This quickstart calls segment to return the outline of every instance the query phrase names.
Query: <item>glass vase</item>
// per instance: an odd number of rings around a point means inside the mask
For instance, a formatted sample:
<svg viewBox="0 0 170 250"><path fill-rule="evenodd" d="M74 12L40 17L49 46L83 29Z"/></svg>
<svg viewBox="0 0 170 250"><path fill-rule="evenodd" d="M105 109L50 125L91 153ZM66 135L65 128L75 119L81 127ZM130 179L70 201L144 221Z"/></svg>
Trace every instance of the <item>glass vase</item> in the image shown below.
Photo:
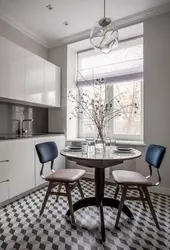
<svg viewBox="0 0 170 250"><path fill-rule="evenodd" d="M101 138L95 140L95 152L97 153L101 153L105 151L105 140L103 139L99 139Z"/></svg>

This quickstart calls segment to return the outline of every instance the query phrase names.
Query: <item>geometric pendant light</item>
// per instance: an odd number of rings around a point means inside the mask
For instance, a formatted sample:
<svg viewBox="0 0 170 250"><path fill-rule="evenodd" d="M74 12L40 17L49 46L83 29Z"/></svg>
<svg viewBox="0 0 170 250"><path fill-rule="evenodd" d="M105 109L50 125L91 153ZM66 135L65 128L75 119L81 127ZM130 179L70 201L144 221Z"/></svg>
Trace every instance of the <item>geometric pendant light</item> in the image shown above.
<svg viewBox="0 0 170 250"><path fill-rule="evenodd" d="M111 18L107 18L105 15L105 9L106 5L105 4L105 0L104 1L104 17L97 21L91 31L90 38L90 43L92 44L93 48L99 51L108 54L106 53L110 53L113 48L118 46L119 36L118 31L115 24L112 20Z"/></svg>

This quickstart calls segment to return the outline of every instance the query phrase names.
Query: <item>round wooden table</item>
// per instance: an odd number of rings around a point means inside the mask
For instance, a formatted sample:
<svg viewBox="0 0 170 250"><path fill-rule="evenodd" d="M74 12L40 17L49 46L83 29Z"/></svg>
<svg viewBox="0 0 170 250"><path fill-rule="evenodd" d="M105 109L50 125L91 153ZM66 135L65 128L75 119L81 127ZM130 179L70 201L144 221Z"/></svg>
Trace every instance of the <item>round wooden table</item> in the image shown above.
<svg viewBox="0 0 170 250"><path fill-rule="evenodd" d="M95 197L90 197L82 199L78 201L73 204L73 208L74 212L84 207L92 206L96 206L98 207L100 211L101 231L102 241L105 241L105 223L104 219L103 206L106 206L118 209L119 205L119 200L111 198L105 197L104 198L105 175L105 168L111 167L122 163L127 160L130 160L135 159L141 156L142 155L140 151L134 149L129 153L118 153L108 148L105 152L93 154L94 153L83 154L80 152L67 151L61 150L60 154L68 159L68 160L76 162L77 164L91 168L95 168ZM125 204L122 211L130 218L133 219L133 215L129 209ZM70 216L70 211L68 210L66 214L66 216Z"/></svg>

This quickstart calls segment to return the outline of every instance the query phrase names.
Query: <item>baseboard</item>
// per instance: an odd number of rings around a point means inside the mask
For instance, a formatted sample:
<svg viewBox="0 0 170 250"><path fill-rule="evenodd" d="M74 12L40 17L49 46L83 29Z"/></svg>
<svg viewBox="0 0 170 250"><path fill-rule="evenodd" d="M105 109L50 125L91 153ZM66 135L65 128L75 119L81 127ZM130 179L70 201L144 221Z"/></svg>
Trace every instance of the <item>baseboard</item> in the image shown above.
<svg viewBox="0 0 170 250"><path fill-rule="evenodd" d="M94 180L94 174L90 172L86 172L83 177L86 179L89 179Z"/></svg>
<svg viewBox="0 0 170 250"><path fill-rule="evenodd" d="M158 187L155 187L154 186L149 188L149 192L155 193L159 194L166 195L170 196L170 189L168 188L156 186ZM106 183L111 185L115 186L115 183L112 178L106 178L105 181ZM86 173L83 179L90 181L94 181L94 177L90 176L92 175L86 175Z"/></svg>
<svg viewBox="0 0 170 250"><path fill-rule="evenodd" d="M90 181L94 182L94 176L86 174L85 174L82 179L87 180L85 181ZM115 182L111 179L107 178L105 178L105 183L108 184L115 186L116 186Z"/></svg>
<svg viewBox="0 0 170 250"><path fill-rule="evenodd" d="M150 187L149 190L151 192L159 194L166 195L170 196L170 189L169 188L161 187Z"/></svg>
<svg viewBox="0 0 170 250"><path fill-rule="evenodd" d="M7 205L32 193L48 185L48 183L44 183L39 186L25 192L19 195L9 199L5 201L0 203L0 208L2 208L2 207ZM170 190L169 188L161 187L150 187L149 190L150 192L159 194L166 195L170 196ZM88 174L86 173L83 178L85 180L90 181L94 181L94 175L93 175L89 173ZM106 178L105 182L108 184L110 184L114 186L115 186L115 184L112 179L108 178Z"/></svg>
<svg viewBox="0 0 170 250"><path fill-rule="evenodd" d="M40 189L48 185L48 183L44 183L38 186L23 193L9 199L5 201L0 203L0 208L2 208L2 207L7 205L11 203L16 201L17 200L22 198Z"/></svg>
<svg viewBox="0 0 170 250"><path fill-rule="evenodd" d="M155 193L159 194L166 195L170 196L170 188L162 187L158 186L155 186L147 188L149 189L149 192ZM115 185L113 178L106 178L106 183L113 185Z"/></svg>

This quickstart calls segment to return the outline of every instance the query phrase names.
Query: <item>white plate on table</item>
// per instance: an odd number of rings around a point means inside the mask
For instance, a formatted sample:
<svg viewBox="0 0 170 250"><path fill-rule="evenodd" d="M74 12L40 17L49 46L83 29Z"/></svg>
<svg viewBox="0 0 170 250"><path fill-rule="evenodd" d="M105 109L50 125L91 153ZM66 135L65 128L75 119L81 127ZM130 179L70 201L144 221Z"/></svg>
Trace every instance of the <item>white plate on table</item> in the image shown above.
<svg viewBox="0 0 170 250"><path fill-rule="evenodd" d="M70 146L70 148L69 146L70 150L81 150L81 147L79 146Z"/></svg>
<svg viewBox="0 0 170 250"><path fill-rule="evenodd" d="M120 153L129 153L133 151L133 148L132 148L128 146L118 146L114 148L114 151Z"/></svg>
<svg viewBox="0 0 170 250"><path fill-rule="evenodd" d="M81 151L81 147L76 146L78 147L74 146L69 147L71 146L67 146L67 148L66 146L64 150L65 152L72 151Z"/></svg>

